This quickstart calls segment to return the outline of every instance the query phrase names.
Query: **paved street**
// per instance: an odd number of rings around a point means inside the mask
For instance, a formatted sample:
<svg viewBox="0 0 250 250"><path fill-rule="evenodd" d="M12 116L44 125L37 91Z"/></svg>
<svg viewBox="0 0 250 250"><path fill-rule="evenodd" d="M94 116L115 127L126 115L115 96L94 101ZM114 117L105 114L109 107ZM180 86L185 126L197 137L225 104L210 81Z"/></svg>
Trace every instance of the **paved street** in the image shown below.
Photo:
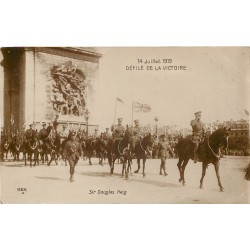
<svg viewBox="0 0 250 250"><path fill-rule="evenodd" d="M134 203L138 204L143 203L158 203L190 204L203 203L207 204L212 203L250 203L250 182L244 179L244 170L250 159L250 157L239 157L227 156L221 160L221 166L220 171L222 184L226 192L219 192L216 175L212 165L208 167L204 182L204 189L199 189L199 182L201 175L201 163L194 164L191 160L186 169L186 186L183 186L178 182L179 174L177 166L177 159L167 159L167 168L168 176L159 176L159 170L160 160L155 160L151 159L146 161L146 176L144 179L141 173L130 176L128 181L121 177L121 165L116 164L114 177L109 175L109 167L107 163L103 166L98 165L97 159L93 159L93 165L89 166L87 161L81 160L76 167L75 176L75 180L72 184L69 180L69 168L60 163L58 165L52 164L51 166L41 165L31 168L28 166L24 166L23 162L2 162L0 167L1 173L1 201L4 203L61 203L65 204L94 203ZM137 168L135 159L132 166L133 172Z"/></svg>

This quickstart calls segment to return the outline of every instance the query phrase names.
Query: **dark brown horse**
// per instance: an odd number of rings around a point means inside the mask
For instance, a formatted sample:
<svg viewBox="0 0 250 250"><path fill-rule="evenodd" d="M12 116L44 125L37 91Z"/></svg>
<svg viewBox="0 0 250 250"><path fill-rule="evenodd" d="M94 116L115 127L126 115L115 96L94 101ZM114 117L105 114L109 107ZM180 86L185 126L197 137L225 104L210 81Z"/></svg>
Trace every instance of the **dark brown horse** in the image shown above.
<svg viewBox="0 0 250 250"><path fill-rule="evenodd" d="M137 160L138 169L134 172L137 173L138 173L140 169L140 162L142 158L143 164L143 171L142 173L144 178L146 176L145 171L145 167L146 159L147 159L149 154L149 150L152 150L152 147L154 143L154 140L150 133L143 138L143 139L136 143L135 148L135 156Z"/></svg>
<svg viewBox="0 0 250 250"><path fill-rule="evenodd" d="M3 160L7 160L9 151L10 151L10 141L8 137L9 136L4 136L0 139L2 140L1 143L1 148Z"/></svg>
<svg viewBox="0 0 250 250"><path fill-rule="evenodd" d="M23 152L25 163L25 167L27 164L27 155L30 162L30 167L32 167L32 156L34 162L33 166L39 165L39 158L38 160L39 152L39 144L38 133L35 131L34 130L32 136L30 139L26 139L23 144Z"/></svg>
<svg viewBox="0 0 250 250"><path fill-rule="evenodd" d="M221 183L219 172L220 158L220 149L223 145L227 150L228 146L228 138L230 129L224 128L220 128L212 133L210 137L206 139L202 142L198 151L198 155L200 156L202 164L202 176L200 180L200 188L203 188L203 180L205 176L207 167L211 163L214 165L219 187L220 187L220 191L223 191L223 187ZM188 163L189 159L193 159L194 157L193 153L194 149L194 145L191 139L185 138L178 142L176 147L179 159L177 164L180 174L179 182L182 182L183 185L185 185L185 178L184 176L185 168Z"/></svg>
<svg viewBox="0 0 250 250"><path fill-rule="evenodd" d="M111 147L111 160L110 171L110 175L113 175L114 171L114 167L115 161L120 159L123 165L122 172L122 177L126 176L125 177L127 180L129 177L128 175L131 170L131 153L130 146L132 142L132 132L127 128L122 139L113 141L110 145Z"/></svg>
<svg viewBox="0 0 250 250"><path fill-rule="evenodd" d="M19 161L19 156L22 150L23 142L23 138L20 136L15 136L13 141L12 154L13 152L14 162L15 160Z"/></svg>

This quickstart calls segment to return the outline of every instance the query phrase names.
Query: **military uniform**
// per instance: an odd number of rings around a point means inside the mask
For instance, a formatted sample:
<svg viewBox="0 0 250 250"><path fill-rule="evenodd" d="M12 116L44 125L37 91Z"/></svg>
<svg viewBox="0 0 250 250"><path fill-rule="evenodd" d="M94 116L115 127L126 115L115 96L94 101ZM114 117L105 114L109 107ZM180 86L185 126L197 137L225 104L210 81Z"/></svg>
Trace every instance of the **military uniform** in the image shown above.
<svg viewBox="0 0 250 250"><path fill-rule="evenodd" d="M141 140L142 136L142 129L140 125L139 124L139 120L135 120L134 123L135 121L135 125L132 129L132 140L131 151L134 152L135 147L136 143L137 143Z"/></svg>
<svg viewBox="0 0 250 250"><path fill-rule="evenodd" d="M165 176L167 175L166 170L166 160L169 155L169 151L173 152L172 151L169 143L166 139L165 141L166 138L164 134L163 140L160 141L158 145L159 152L159 156L161 160L160 171L160 175L164 174L162 173L163 171Z"/></svg>
<svg viewBox="0 0 250 250"><path fill-rule="evenodd" d="M121 124L122 120L122 118L118 118L117 121L118 119L118 124L116 125L112 125L111 129L112 133L112 139L113 137L112 146L112 152L116 151L115 150L115 146L117 143L117 141L122 139L125 131L125 127Z"/></svg>
<svg viewBox="0 0 250 250"><path fill-rule="evenodd" d="M32 125L30 125L30 128L26 130L25 135L24 133L25 139L26 142L32 139L33 136L35 132L32 127Z"/></svg>
<svg viewBox="0 0 250 250"><path fill-rule="evenodd" d="M45 127L43 128L39 131L39 139L44 140L46 139L48 135L47 130Z"/></svg>
<svg viewBox="0 0 250 250"><path fill-rule="evenodd" d="M95 132L92 137L94 140L98 139L99 135L98 137L98 131L99 130L95 129Z"/></svg>
<svg viewBox="0 0 250 250"><path fill-rule="evenodd" d="M112 136L114 140L121 139L123 136L125 131L125 127L121 124L118 124L112 127L112 132L113 130Z"/></svg>
<svg viewBox="0 0 250 250"><path fill-rule="evenodd" d="M67 141L63 150L63 158L68 160L70 167L70 181L73 181L73 177L75 169L75 167L81 155L83 154L81 146L79 142L74 139L76 138L72 138L71 135L75 135L75 133L74 132L69 135L69 141Z"/></svg>
<svg viewBox="0 0 250 250"><path fill-rule="evenodd" d="M201 111L197 111L199 112L194 113L196 117L196 119L192 120L190 124L192 127L193 132L192 137L192 139L195 145L194 150L194 158L195 164L197 161L197 152L199 145L200 142L203 136L204 132L204 124L200 121Z"/></svg>
<svg viewBox="0 0 250 250"><path fill-rule="evenodd" d="M108 129L105 130L107 131L103 133L103 136L105 140L110 140L112 137L111 133L108 131Z"/></svg>

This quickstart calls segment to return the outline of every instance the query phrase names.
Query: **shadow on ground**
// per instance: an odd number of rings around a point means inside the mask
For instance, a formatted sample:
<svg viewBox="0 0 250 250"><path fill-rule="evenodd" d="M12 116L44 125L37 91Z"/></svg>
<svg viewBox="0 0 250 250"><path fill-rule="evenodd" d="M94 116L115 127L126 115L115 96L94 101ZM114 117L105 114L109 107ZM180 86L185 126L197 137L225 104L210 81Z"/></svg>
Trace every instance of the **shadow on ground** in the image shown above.
<svg viewBox="0 0 250 250"><path fill-rule="evenodd" d="M111 176L112 177L108 172L83 172L85 173L80 173L80 175L92 177L107 177ZM113 176L121 176L121 174L115 173L114 172Z"/></svg>
<svg viewBox="0 0 250 250"><path fill-rule="evenodd" d="M161 187L171 187L178 188L182 187L182 186L178 184L174 184L165 182L155 181L143 179L144 180L132 179L131 178L131 182L138 182L142 183L156 186Z"/></svg>
<svg viewBox="0 0 250 250"><path fill-rule="evenodd" d="M59 181L57 180L61 181L65 181L65 179L58 178L54 177L47 177L35 176L36 178L46 180L54 180Z"/></svg>

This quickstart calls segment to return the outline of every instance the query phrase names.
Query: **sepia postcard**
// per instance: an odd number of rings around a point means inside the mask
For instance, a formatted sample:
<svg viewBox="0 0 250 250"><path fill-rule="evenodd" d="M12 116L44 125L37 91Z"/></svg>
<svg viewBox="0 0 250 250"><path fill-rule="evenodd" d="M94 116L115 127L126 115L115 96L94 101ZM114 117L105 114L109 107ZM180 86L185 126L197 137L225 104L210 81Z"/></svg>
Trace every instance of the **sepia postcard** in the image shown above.
<svg viewBox="0 0 250 250"><path fill-rule="evenodd" d="M250 204L250 198L249 92L250 80L250 47L2 47L0 51L0 123L1 131L0 172L0 201L4 204Z"/></svg>

